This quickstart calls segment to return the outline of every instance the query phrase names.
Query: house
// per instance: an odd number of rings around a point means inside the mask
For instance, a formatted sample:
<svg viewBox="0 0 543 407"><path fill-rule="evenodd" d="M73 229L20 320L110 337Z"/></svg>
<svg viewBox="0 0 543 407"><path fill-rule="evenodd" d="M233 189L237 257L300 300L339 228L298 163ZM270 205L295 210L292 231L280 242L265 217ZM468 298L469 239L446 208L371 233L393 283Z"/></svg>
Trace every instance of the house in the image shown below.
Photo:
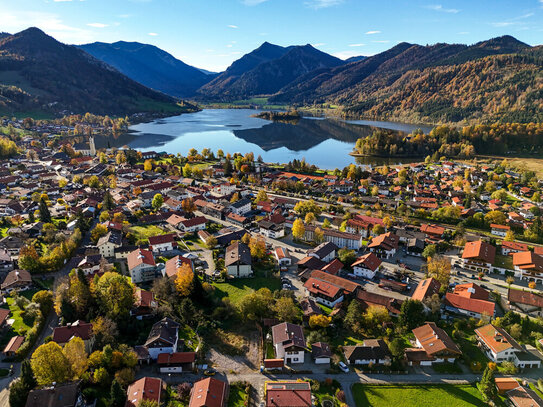
<svg viewBox="0 0 543 407"><path fill-rule="evenodd" d="M242 216L251 211L251 202L249 199L245 198L237 201L233 203L229 206L230 211L235 214L238 215Z"/></svg>
<svg viewBox="0 0 543 407"><path fill-rule="evenodd" d="M375 253L371 252L358 258L352 265L354 275L359 277L363 277L369 279L373 279L375 276L382 262Z"/></svg>
<svg viewBox="0 0 543 407"><path fill-rule="evenodd" d="M489 359L496 363L500 363L504 361L512 361L517 367L524 368L539 368L541 365L541 359L522 348L504 329L488 324L475 330L479 346Z"/></svg>
<svg viewBox="0 0 543 407"><path fill-rule="evenodd" d="M382 339L365 339L362 345L350 346L344 346L344 353L346 361L350 365L389 365L391 362L391 355L387 345Z"/></svg>
<svg viewBox="0 0 543 407"><path fill-rule="evenodd" d="M188 219L184 219L179 223L178 228L186 233L194 233L198 231L206 229L207 218L203 216L198 216Z"/></svg>
<svg viewBox="0 0 543 407"><path fill-rule="evenodd" d="M63 346L68 342L74 337L78 337L82 339L85 345L85 348L88 354L91 351L95 340L93 333L92 327L93 327L92 323L87 323L78 320L74 322L65 326L60 327L56 327L53 329L52 340L61 346Z"/></svg>
<svg viewBox="0 0 543 407"><path fill-rule="evenodd" d="M528 280L528 281L543 282L543 256L542 256L530 251L515 253L513 255L513 264L515 272L515 277Z"/></svg>
<svg viewBox="0 0 543 407"><path fill-rule="evenodd" d="M13 336L9 341L5 347L3 351L4 355L7 357L12 357L16 356L18 350L23 343L25 339L25 337L21 336Z"/></svg>
<svg viewBox="0 0 543 407"><path fill-rule="evenodd" d="M337 230L331 229L322 229L323 235L323 241L335 244L339 248L346 248L354 250L359 250L362 245L362 236L359 234L354 234ZM314 241L314 233L317 227L310 225L305 225L305 230L304 239L307 241Z"/></svg>
<svg viewBox="0 0 543 407"><path fill-rule="evenodd" d="M360 302L365 311L369 306L378 306L386 308L390 315L393 316L398 317L401 311L401 307L403 300L398 299L375 293L363 290L359 290L356 295L356 300Z"/></svg>
<svg viewBox="0 0 543 407"><path fill-rule="evenodd" d="M344 292L342 288L338 286L333 284L316 278L311 277L305 282L304 287L308 296L317 302L325 305L332 308L339 303L343 302L344 298Z"/></svg>
<svg viewBox="0 0 543 407"><path fill-rule="evenodd" d="M283 227L271 222L266 220L263 220L258 223L259 229L259 233L269 238L278 239L285 236L284 229Z"/></svg>
<svg viewBox="0 0 543 407"><path fill-rule="evenodd" d="M378 256L382 258L387 259L394 256L398 248L399 240L397 236L391 232L387 232L373 238L371 242L368 245L368 249L373 252Z"/></svg>
<svg viewBox="0 0 543 407"><path fill-rule="evenodd" d="M332 260L336 257L336 252L340 248L333 243L329 242L324 242L319 245L313 249L308 250L307 255L310 256L315 257L325 262L328 262Z"/></svg>
<svg viewBox="0 0 543 407"><path fill-rule="evenodd" d="M509 255L513 253L516 253L529 251L528 245L527 244L518 242L502 241L501 247L501 251L503 255Z"/></svg>
<svg viewBox="0 0 543 407"><path fill-rule="evenodd" d="M175 234L168 234L164 235L149 237L148 242L149 240L149 248L155 255L166 252L170 252L177 248L177 243L175 240Z"/></svg>
<svg viewBox="0 0 543 407"><path fill-rule="evenodd" d="M225 266L229 276L238 277L248 277L253 274L252 267L252 260L249 247L243 243L238 241L227 247L225 257Z"/></svg>
<svg viewBox="0 0 543 407"><path fill-rule="evenodd" d="M322 342L318 342L311 345L312 358L313 358L315 364L329 364L332 356L332 352L329 344Z"/></svg>
<svg viewBox="0 0 543 407"><path fill-rule="evenodd" d="M281 323L272 327L272 340L275 350L276 357L285 359L285 364L296 363L304 363L304 358L306 346L303 330L301 326L286 322Z"/></svg>
<svg viewBox="0 0 543 407"><path fill-rule="evenodd" d="M6 327L7 326L7 322L10 314L10 309L0 308L0 329L2 329Z"/></svg>
<svg viewBox="0 0 543 407"><path fill-rule="evenodd" d="M313 406L310 383L306 381L267 381L264 389L266 402L265 407L309 407Z"/></svg>
<svg viewBox="0 0 543 407"><path fill-rule="evenodd" d="M229 393L229 386L227 382L211 377L196 381L191 392L191 396L188 407L226 407Z"/></svg>
<svg viewBox="0 0 543 407"><path fill-rule="evenodd" d="M101 254L96 254L94 255L87 255L78 263L77 268L81 270L87 276L92 276L100 271L102 259L104 259Z"/></svg>
<svg viewBox="0 0 543 407"><path fill-rule="evenodd" d="M320 270L313 270L310 275L310 277L319 280L330 283L341 288L346 296L354 296L361 289L361 285L353 281L337 276L330 274Z"/></svg>
<svg viewBox="0 0 543 407"><path fill-rule="evenodd" d="M443 329L439 328L434 322L429 322L417 328L412 330L416 340L416 348L410 348L405 351L406 358L410 366L416 365L427 366L437 363L448 362L452 362L462 354L459 348Z"/></svg>
<svg viewBox="0 0 543 407"><path fill-rule="evenodd" d="M153 254L150 250L138 248L129 254L127 258L127 263L128 269L131 279L134 284L140 284L138 283L153 281L157 276L158 271Z"/></svg>
<svg viewBox="0 0 543 407"><path fill-rule="evenodd" d="M490 271L495 259L496 248L488 243L479 240L479 241L466 242L462 256L463 267L476 272L483 272L487 273Z"/></svg>
<svg viewBox="0 0 543 407"><path fill-rule="evenodd" d="M520 386L513 389L506 392L509 401L513 407L543 407L543 399L532 389Z"/></svg>
<svg viewBox="0 0 543 407"><path fill-rule="evenodd" d="M412 238L408 239L405 246L406 254L413 256L420 257L422 257L426 244L425 241L417 238Z"/></svg>
<svg viewBox="0 0 543 407"><path fill-rule="evenodd" d="M28 395L25 407L84 407L86 404L81 395L78 382L71 383L68 383L46 387L42 389L35 389L30 391Z"/></svg>
<svg viewBox="0 0 543 407"><path fill-rule="evenodd" d="M433 278L428 278L420 281L417 286L411 297L414 300L423 301L427 298L431 298L434 294L438 294L441 287L441 283Z"/></svg>
<svg viewBox="0 0 543 407"><path fill-rule="evenodd" d="M508 226L496 224L491 224L490 226L491 230L491 234L501 237L505 237L507 233L508 232L512 229Z"/></svg>
<svg viewBox="0 0 543 407"><path fill-rule="evenodd" d="M495 303L489 300L489 292L476 284L472 283L455 285L454 291L446 293L444 301L445 309L451 312L476 318L480 318L484 315L492 317L495 315Z"/></svg>
<svg viewBox="0 0 543 407"><path fill-rule="evenodd" d="M344 265L341 261L336 258L329 263L323 267L322 266L321 270L333 275L338 275L341 270L343 269Z"/></svg>
<svg viewBox="0 0 543 407"><path fill-rule="evenodd" d="M164 392L165 394L166 385L160 378L144 377L128 386L127 393L127 400L124 407L137 407L143 399L153 401L160 405Z"/></svg>
<svg viewBox="0 0 543 407"><path fill-rule="evenodd" d="M141 289L137 289L135 295L136 300L134 306L130 312L130 315L136 317L136 319L141 320L152 316L154 312L158 307L158 303L155 299L153 292Z"/></svg>
<svg viewBox="0 0 543 407"><path fill-rule="evenodd" d="M110 230L107 234L101 237L98 241L97 246L101 255L106 258L114 257L114 249L121 247L122 243L122 237L121 233L114 230Z"/></svg>
<svg viewBox="0 0 543 407"><path fill-rule="evenodd" d="M159 354L164 353L172 353L177 352L179 324L168 318L163 318L162 320L157 322L153 325L146 341L144 345L147 349L149 353L149 357L153 360L157 359Z"/></svg>
<svg viewBox="0 0 543 407"><path fill-rule="evenodd" d="M157 362L159 369L160 373L175 373L192 372L195 366L196 354L195 352L175 352L173 353L162 353L158 355Z"/></svg>
<svg viewBox="0 0 543 407"><path fill-rule="evenodd" d="M307 256L297 262L297 266L298 270L302 271L303 270L319 270L323 268L327 265L326 262L323 261L313 256Z"/></svg>
<svg viewBox="0 0 543 407"><path fill-rule="evenodd" d="M520 386L519 382L515 378L511 377L497 377L499 378L495 378L495 382L498 393L498 394L502 395L506 393L507 391L515 389Z"/></svg>
<svg viewBox="0 0 543 407"><path fill-rule="evenodd" d="M14 290L22 291L31 288L33 284L31 275L27 270L13 270L9 272L4 280L1 285L1 290L8 293Z"/></svg>
<svg viewBox="0 0 543 407"><path fill-rule="evenodd" d="M507 300L509 305L511 309L514 309L529 315L533 317L539 317L543 316L543 295L539 293L527 291L516 290L510 288L508 291L508 296Z"/></svg>
<svg viewBox="0 0 543 407"><path fill-rule="evenodd" d="M7 272L12 271L14 267L11 255L7 250L1 249L0 250L0 272Z"/></svg>
<svg viewBox="0 0 543 407"><path fill-rule="evenodd" d="M291 266L292 262L289 251L286 248L278 246L274 251L274 255L277 261L280 268L287 267Z"/></svg>
<svg viewBox="0 0 543 407"><path fill-rule="evenodd" d="M170 278L176 278L178 270L181 267L185 264L188 265L194 272L194 266L193 261L189 258L182 256L178 255L166 261L165 266L165 275Z"/></svg>
<svg viewBox="0 0 543 407"><path fill-rule="evenodd" d="M428 239L437 241L441 239L442 238L445 231L445 228L442 227L434 224L425 224L420 227L420 231L425 234Z"/></svg>

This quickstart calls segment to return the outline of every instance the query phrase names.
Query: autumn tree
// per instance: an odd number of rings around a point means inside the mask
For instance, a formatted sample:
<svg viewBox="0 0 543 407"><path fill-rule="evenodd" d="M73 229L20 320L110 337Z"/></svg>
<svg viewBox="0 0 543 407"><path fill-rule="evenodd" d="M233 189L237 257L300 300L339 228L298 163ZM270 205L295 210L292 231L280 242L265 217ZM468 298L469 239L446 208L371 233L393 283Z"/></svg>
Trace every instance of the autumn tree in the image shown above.
<svg viewBox="0 0 543 407"><path fill-rule="evenodd" d="M304 237L305 233L305 227L301 219L297 218L293 223L292 232L293 236L296 240L300 240Z"/></svg>
<svg viewBox="0 0 543 407"><path fill-rule="evenodd" d="M270 200L265 190L260 190L257 195L255 201L258 202L266 202Z"/></svg>
<svg viewBox="0 0 543 407"><path fill-rule="evenodd" d="M263 318L270 317L270 311L274 302L271 291L267 288L262 288L254 292L245 296L238 305L240 313L244 319L255 321L259 321Z"/></svg>
<svg viewBox="0 0 543 407"><path fill-rule="evenodd" d="M19 252L19 257L18 264L20 268L28 271L32 273L39 271L40 265L39 260L39 256L34 246L30 245L22 247Z"/></svg>
<svg viewBox="0 0 543 407"><path fill-rule="evenodd" d="M69 381L72 377L71 365L69 360L66 357L61 347L56 342L52 341L38 347L32 355L31 360L32 369L38 385L45 386L54 383L60 384Z"/></svg>
<svg viewBox="0 0 543 407"><path fill-rule="evenodd" d="M192 175L192 167L187 163L186 163L182 170L183 176L187 178L190 178Z"/></svg>
<svg viewBox="0 0 543 407"><path fill-rule="evenodd" d="M175 285L178 292L181 296L186 297L190 296L193 287L194 273L190 265L184 263L178 268L175 281Z"/></svg>
<svg viewBox="0 0 543 407"><path fill-rule="evenodd" d="M101 237L106 235L108 232L108 230L106 226L101 224L97 224L93 230L91 232L91 240L95 245Z"/></svg>
<svg viewBox="0 0 543 407"><path fill-rule="evenodd" d="M330 325L331 321L331 317L325 316L327 315L314 315L310 316L309 323L310 328L314 329L319 328L326 328Z"/></svg>
<svg viewBox="0 0 543 407"><path fill-rule="evenodd" d="M260 238L251 238L250 240L249 247L251 254L252 257L256 259L261 260L265 258L267 253L266 250L266 245L264 239Z"/></svg>
<svg viewBox="0 0 543 407"><path fill-rule="evenodd" d="M74 336L64 347L63 352L65 356L69 362L71 366L71 370L74 379L79 379L82 375L88 368L88 355L85 349L85 343L81 338Z"/></svg>
<svg viewBox="0 0 543 407"><path fill-rule="evenodd" d="M153 163L152 160L148 159L144 161L144 171L152 171L153 167Z"/></svg>
<svg viewBox="0 0 543 407"><path fill-rule="evenodd" d="M187 198L182 201L182 209L185 213L190 214L196 211L196 206L192 198Z"/></svg>
<svg viewBox="0 0 543 407"><path fill-rule="evenodd" d="M162 206L164 202L164 198L163 198L162 194L158 193L156 194L155 194L152 200L152 207L155 212L159 210Z"/></svg>
<svg viewBox="0 0 543 407"><path fill-rule="evenodd" d="M313 239L316 244L319 244L323 242L324 240L324 233L321 229L317 227L314 231L314 234Z"/></svg>
<svg viewBox="0 0 543 407"><path fill-rule="evenodd" d="M312 225L315 221L316 220L315 216L313 212L309 212L305 215L305 219L304 220L306 225Z"/></svg>
<svg viewBox="0 0 543 407"><path fill-rule="evenodd" d="M291 297L280 297L276 302L273 307L279 321L285 322L289 322L293 323L300 320L300 309L296 305Z"/></svg>
<svg viewBox="0 0 543 407"><path fill-rule="evenodd" d="M484 217L486 223L491 224L498 224L502 225L505 224L507 218L505 214L503 212L496 210L495 210L488 212Z"/></svg>
<svg viewBox="0 0 543 407"><path fill-rule="evenodd" d="M451 264L449 259L445 257L441 256L434 256L428 260L426 265L427 273L426 271L427 277L432 277L439 281L443 286L448 286L450 277L451 268Z"/></svg>
<svg viewBox="0 0 543 407"><path fill-rule="evenodd" d="M504 238L504 241L508 241L511 242L515 241L515 234L512 230L508 230Z"/></svg>
<svg viewBox="0 0 543 407"><path fill-rule="evenodd" d="M132 284L123 275L113 272L106 272L100 277L96 286L96 292L98 301L103 313L113 320L117 321L127 316L135 301L134 288Z"/></svg>
<svg viewBox="0 0 543 407"><path fill-rule="evenodd" d="M120 165L126 163L126 155L121 151L117 153L116 157L116 161L117 165Z"/></svg>

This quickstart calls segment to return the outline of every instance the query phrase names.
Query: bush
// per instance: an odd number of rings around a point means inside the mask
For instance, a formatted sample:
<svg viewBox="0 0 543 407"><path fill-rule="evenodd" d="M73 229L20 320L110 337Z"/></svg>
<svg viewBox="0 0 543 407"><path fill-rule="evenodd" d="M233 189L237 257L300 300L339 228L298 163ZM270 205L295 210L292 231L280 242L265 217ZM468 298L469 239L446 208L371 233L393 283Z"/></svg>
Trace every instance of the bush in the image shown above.
<svg viewBox="0 0 543 407"><path fill-rule="evenodd" d="M518 371L517 367L515 366L513 362L508 361L504 361L501 365L501 373L506 374L516 374Z"/></svg>

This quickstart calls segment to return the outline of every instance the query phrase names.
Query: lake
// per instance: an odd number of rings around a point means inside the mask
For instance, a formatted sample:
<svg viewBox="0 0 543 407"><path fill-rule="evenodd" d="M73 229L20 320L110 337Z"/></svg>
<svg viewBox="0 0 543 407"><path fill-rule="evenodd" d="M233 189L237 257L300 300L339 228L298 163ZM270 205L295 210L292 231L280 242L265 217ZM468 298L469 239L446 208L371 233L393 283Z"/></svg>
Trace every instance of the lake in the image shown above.
<svg viewBox="0 0 543 407"><path fill-rule="evenodd" d="M304 159L309 163L324 169L342 168L352 163L369 164L392 164L412 162L417 160L365 157L356 159L349 155L358 138L371 135L375 129L380 128L407 133L419 128L426 132L430 131L431 127L398 123L358 120L348 121L326 118L304 118L295 123L272 122L253 117L259 111L246 109L206 109L199 112L170 117L136 125L130 127L131 132L114 139L96 139L97 148L109 146L117 147L126 146L142 151L155 151L186 155L192 147L200 151L204 148L209 148L216 153L219 148L226 153L242 153L253 152L255 157L261 156L265 162L276 163L286 163L295 159Z"/></svg>

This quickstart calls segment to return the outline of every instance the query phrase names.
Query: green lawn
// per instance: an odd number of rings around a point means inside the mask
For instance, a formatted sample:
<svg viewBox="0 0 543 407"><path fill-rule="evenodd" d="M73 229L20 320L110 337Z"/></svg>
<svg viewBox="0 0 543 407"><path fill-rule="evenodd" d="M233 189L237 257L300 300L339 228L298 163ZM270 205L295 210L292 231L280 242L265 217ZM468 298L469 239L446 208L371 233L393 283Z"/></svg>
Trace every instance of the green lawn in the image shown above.
<svg viewBox="0 0 543 407"><path fill-rule="evenodd" d="M495 259L494 266L507 269L512 270L514 269L512 256L505 256L496 254Z"/></svg>
<svg viewBox="0 0 543 407"><path fill-rule="evenodd" d="M233 383L230 387L228 402L227 407L245 407L245 400L247 396L244 385L240 383Z"/></svg>
<svg viewBox="0 0 543 407"><path fill-rule="evenodd" d="M130 228L131 231L135 238L136 242L141 241L146 241L150 237L162 235L169 233L166 230L155 225L147 225L145 226L134 226Z"/></svg>
<svg viewBox="0 0 543 407"><path fill-rule="evenodd" d="M451 363L446 362L442 363L439 363L431 365L435 372L445 374L460 374L463 372L461 367L457 364L455 363Z"/></svg>
<svg viewBox="0 0 543 407"><path fill-rule="evenodd" d="M253 277L251 278L242 278L231 280L227 282L212 282L212 284L215 288L215 295L220 299L226 297L230 298L232 304L237 305L242 299L244 297L252 292L264 287L268 288L272 291L281 289L281 283L279 279L270 277L269 278L263 277Z"/></svg>
<svg viewBox="0 0 543 407"><path fill-rule="evenodd" d="M479 392L475 385L462 385L442 384L432 385L428 384L412 385L365 385L358 383L352 386L354 400L357 407L387 407L391 406L412 407L435 407L436 405L449 407L472 406L479 406L483 407L487 405L483 401Z"/></svg>
<svg viewBox="0 0 543 407"><path fill-rule="evenodd" d="M195 351L199 344L199 343L198 339L194 330L187 325L185 327L180 329L179 332L179 339L183 339L185 347L185 351Z"/></svg>
<svg viewBox="0 0 543 407"><path fill-rule="evenodd" d="M32 325L32 321L27 321L29 324L26 323L22 317L22 311L15 303L13 297L7 297L6 300L8 306L11 312L9 319L14 319L12 326L13 331L20 335L24 335L26 331L30 329Z"/></svg>

